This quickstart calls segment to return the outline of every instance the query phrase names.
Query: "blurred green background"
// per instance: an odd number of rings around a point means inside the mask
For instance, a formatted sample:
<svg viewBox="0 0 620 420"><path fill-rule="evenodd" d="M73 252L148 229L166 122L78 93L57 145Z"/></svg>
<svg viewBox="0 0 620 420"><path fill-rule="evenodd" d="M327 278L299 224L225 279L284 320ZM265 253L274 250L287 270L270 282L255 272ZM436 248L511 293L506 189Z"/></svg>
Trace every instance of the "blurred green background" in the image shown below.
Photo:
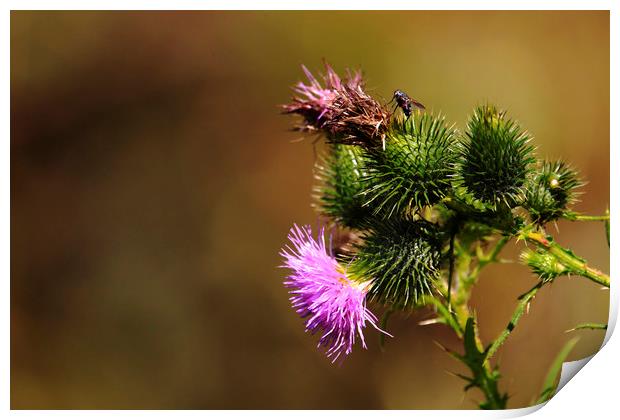
<svg viewBox="0 0 620 420"><path fill-rule="evenodd" d="M316 71L326 57L340 73L347 67L362 67L373 93L387 100L394 89L401 89L462 127L474 106L489 100L505 108L535 135L539 157L564 158L578 168L588 183L576 210L601 215L609 202L609 12L11 12L11 408L308 408L392 409L399 408L475 408L476 392L462 393L464 382L445 373L464 369L433 344L433 339L459 350L459 341L443 326L418 326L428 312L393 318L388 330L396 336L381 353L376 332L369 332L369 351L358 348L340 368L315 349L316 338L304 333L301 321L289 306L278 252L292 223L318 223L310 204L314 152L311 138L295 144L291 118L279 115L278 105L290 100L290 86L302 77L300 63ZM504 375L500 386L511 395L509 408L527 406L541 387L547 368L564 343L574 335L582 336L570 359L578 359L596 352L603 339L602 331L563 332L581 322L607 322L609 294L582 278L561 278L541 292L498 356ZM532 274L518 264L504 264L486 270L472 297L485 343L506 325L518 296L536 283ZM559 223L558 240L602 270L609 271L609 254L601 223ZM503 257L516 259L521 245L505 250Z"/></svg>

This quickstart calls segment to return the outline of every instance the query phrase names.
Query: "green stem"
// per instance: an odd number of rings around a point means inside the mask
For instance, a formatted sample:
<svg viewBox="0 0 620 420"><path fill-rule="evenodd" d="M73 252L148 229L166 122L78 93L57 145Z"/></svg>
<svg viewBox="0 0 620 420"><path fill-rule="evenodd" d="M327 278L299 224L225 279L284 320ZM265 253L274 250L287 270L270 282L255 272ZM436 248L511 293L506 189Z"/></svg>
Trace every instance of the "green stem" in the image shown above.
<svg viewBox="0 0 620 420"><path fill-rule="evenodd" d="M510 321L506 327L491 344L487 350L485 358L488 361L496 353L499 348L506 340L519 321L526 310L528 305L545 283L542 280L527 292L519 297L517 306L512 316Z"/></svg>
<svg viewBox="0 0 620 420"><path fill-rule="evenodd" d="M590 267L581 259L577 257L571 252L560 246L551 239L540 232L528 231L521 231L522 237L523 237L532 241L544 248L551 254L555 256L557 259L574 273L580 275L608 288L610 287L610 279L608 275L596 269Z"/></svg>
<svg viewBox="0 0 620 420"><path fill-rule="evenodd" d="M486 400L484 407L488 409L499 410L506 409L506 399L501 397L497 384L497 380L493 379L492 373L486 368L486 374L483 378L480 389L482 390Z"/></svg>
<svg viewBox="0 0 620 420"><path fill-rule="evenodd" d="M451 298L452 288L452 284L454 272L454 264L455 260L454 251L454 245L456 233L456 229L454 229L450 237L449 254L449 261L448 284L447 293L448 307L448 311L452 311Z"/></svg>
<svg viewBox="0 0 620 420"><path fill-rule="evenodd" d="M610 218L609 214L598 216L594 216L584 215L576 213L570 212L571 213L566 213L564 217L569 220L574 221L606 221L610 220Z"/></svg>
<svg viewBox="0 0 620 420"><path fill-rule="evenodd" d="M388 308L384 313L380 321L380 327L383 331L387 331L387 325L389 320L391 316L395 311L393 308ZM384 350L385 342L385 338L386 334L380 334L379 337L379 345L381 350Z"/></svg>
<svg viewBox="0 0 620 420"><path fill-rule="evenodd" d="M465 304L469 299L471 292L471 290L475 284L482 269L487 265L498 261L498 256L501 251L510 240L510 236L502 236L496 243L492 249L485 255L480 249L476 252L478 263L468 274L459 275L460 284L457 293L456 304ZM469 267L469 258L467 262L467 267ZM465 251L461 250L462 251L456 254L461 254Z"/></svg>
<svg viewBox="0 0 620 420"><path fill-rule="evenodd" d="M586 329L597 330L606 330L608 326L607 324L595 323L582 323L571 329L565 331L568 332L572 332L578 330Z"/></svg>
<svg viewBox="0 0 620 420"><path fill-rule="evenodd" d="M502 236L495 245L489 254L482 260L480 265L483 267L488 264L493 262L497 262L498 255L507 243L509 242L510 238L509 236Z"/></svg>
<svg viewBox="0 0 620 420"><path fill-rule="evenodd" d="M463 335L463 328L460 323L456 316L453 312L449 310L447 305L444 304L441 300L432 296L428 298L429 303L434 305L439 315L445 320L446 324L452 328L460 339Z"/></svg>

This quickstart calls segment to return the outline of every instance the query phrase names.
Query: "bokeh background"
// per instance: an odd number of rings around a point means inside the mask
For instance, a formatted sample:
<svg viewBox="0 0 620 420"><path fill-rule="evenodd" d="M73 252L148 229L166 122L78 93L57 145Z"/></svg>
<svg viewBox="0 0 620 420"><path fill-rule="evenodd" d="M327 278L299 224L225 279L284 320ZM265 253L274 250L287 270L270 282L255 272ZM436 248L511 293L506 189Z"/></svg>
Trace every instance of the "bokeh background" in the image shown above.
<svg viewBox="0 0 620 420"><path fill-rule="evenodd" d="M395 336L381 353L376 333L369 332L369 351L358 348L341 367L329 363L288 304L278 253L293 222L316 224L318 220L310 205L314 151L311 138L296 143L291 118L280 115L277 105L289 101L291 85L301 78L300 63L319 71L324 57L341 73L347 66L363 68L373 93L385 99L398 87L463 127L471 108L488 100L504 107L535 135L539 157L564 158L578 168L589 183L576 210L601 215L609 201L609 12L336 12L11 12L11 408L117 408L202 409L291 408L316 409L475 408L476 392L462 393L463 382L445 371L466 372L433 343L433 339L458 350L460 342L443 326L417 326L429 313L395 317L388 328ZM504 375L500 386L511 394L509 408L530 405L554 356L571 336L582 337L569 358L578 359L594 353L602 344L602 331L563 332L581 322L607 322L609 294L583 278L561 278L541 292L498 356ZM485 343L506 325L518 296L535 284L535 277L517 263L487 268L472 297ZM609 270L609 255L601 223L559 223L558 240L602 270ZM502 256L516 260L520 246L510 246Z"/></svg>

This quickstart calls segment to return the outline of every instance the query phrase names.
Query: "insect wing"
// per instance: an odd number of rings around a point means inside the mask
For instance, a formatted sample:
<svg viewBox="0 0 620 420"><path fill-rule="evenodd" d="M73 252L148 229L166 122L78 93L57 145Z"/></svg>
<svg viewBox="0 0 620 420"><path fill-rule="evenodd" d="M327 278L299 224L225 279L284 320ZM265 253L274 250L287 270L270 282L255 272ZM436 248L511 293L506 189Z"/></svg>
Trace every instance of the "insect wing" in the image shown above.
<svg viewBox="0 0 620 420"><path fill-rule="evenodd" d="M424 110L426 109L424 105L421 103L413 99L410 99L411 104L420 109Z"/></svg>

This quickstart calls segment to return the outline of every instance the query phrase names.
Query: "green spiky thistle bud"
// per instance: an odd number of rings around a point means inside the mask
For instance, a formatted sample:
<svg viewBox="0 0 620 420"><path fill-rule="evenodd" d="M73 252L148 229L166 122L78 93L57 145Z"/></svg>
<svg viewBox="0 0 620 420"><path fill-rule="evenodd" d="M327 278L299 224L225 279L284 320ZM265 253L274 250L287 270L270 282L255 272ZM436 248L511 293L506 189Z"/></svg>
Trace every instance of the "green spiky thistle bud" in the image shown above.
<svg viewBox="0 0 620 420"><path fill-rule="evenodd" d="M387 135L385 149L369 149L369 168L368 181L369 187L364 193L367 205L372 208L374 213L388 218L395 214L403 214L404 210L411 208L420 208L438 203L451 190L451 180L455 172L455 168L458 157L457 142L457 131L451 126L447 126L443 117L416 112L406 121L395 121Z"/></svg>
<svg viewBox="0 0 620 420"><path fill-rule="evenodd" d="M505 112L497 110L494 106L486 105L477 108L468 122L466 136L461 145L461 160L459 176L462 184L477 199L494 208L503 203L509 207L515 207L523 198L523 186L530 170L530 166L535 160L532 154L534 147L529 143L532 137L513 120L506 118Z"/></svg>
<svg viewBox="0 0 620 420"><path fill-rule="evenodd" d="M527 185L526 194L526 201L524 206L529 212L533 221L540 225L559 218L563 215L569 205L575 201L577 194L576 189L582 185L578 177L578 173L562 161L543 161L538 171L532 176Z"/></svg>
<svg viewBox="0 0 620 420"><path fill-rule="evenodd" d="M529 266L533 273L534 273L540 278L545 281L551 281L560 276L568 274L571 272L567 267L560 263L556 257L548 252L539 248L534 251L530 249L525 249L520 256L521 261Z"/></svg>
<svg viewBox="0 0 620 420"><path fill-rule="evenodd" d="M363 198L360 193L365 189L362 179L366 175L364 159L362 150L355 146L332 144L329 151L317 165L315 175L319 183L314 189L315 205L320 212L342 225L351 228L358 228L370 213L367 208L363 207Z"/></svg>
<svg viewBox="0 0 620 420"><path fill-rule="evenodd" d="M402 219L396 219L374 224L363 236L364 243L358 246L357 256L350 264L348 270L355 276L373 280L368 294L369 298L398 308L412 307L423 301L423 296L431 294L433 290L433 283L439 278L441 259L441 244L436 226L427 222L419 221L414 222Z"/></svg>

